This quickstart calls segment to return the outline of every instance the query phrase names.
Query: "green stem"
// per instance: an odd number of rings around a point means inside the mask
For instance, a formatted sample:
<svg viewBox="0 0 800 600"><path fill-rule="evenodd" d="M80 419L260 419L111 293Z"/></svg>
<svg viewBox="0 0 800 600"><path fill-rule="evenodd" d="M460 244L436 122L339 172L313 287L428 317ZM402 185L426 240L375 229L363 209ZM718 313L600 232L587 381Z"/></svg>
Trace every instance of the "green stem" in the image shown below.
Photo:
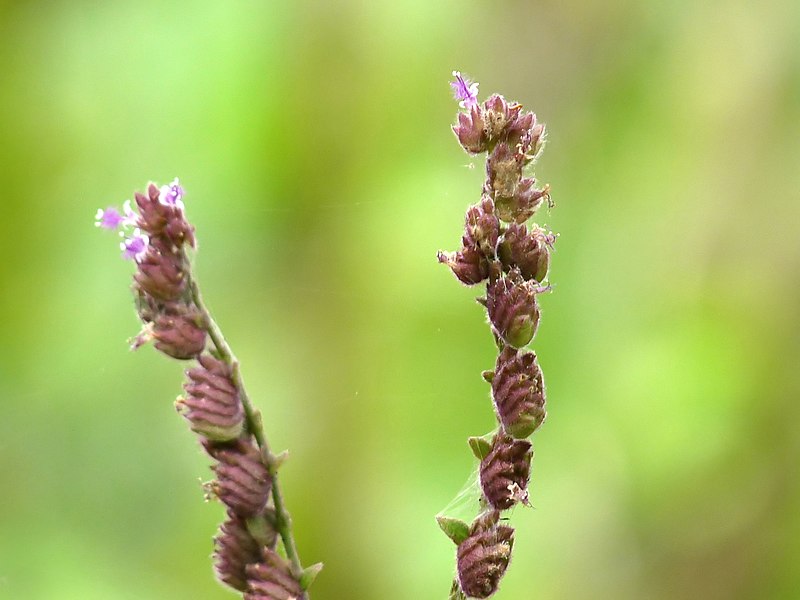
<svg viewBox="0 0 800 600"><path fill-rule="evenodd" d="M239 367L239 362L233 353L220 328L203 302L199 288L194 277L190 276L188 281L192 300L203 316L206 330L214 345L220 358L232 368L232 380L239 393L245 414L247 429L254 437L262 453L263 459L273 479L272 494L276 517L276 527L281 538L287 557L291 562L296 575L299 577L303 572L292 531L291 517L285 506L278 479L278 459L270 450L264 432L260 412L252 405L244 386ZM308 592L304 596L308 600Z"/></svg>

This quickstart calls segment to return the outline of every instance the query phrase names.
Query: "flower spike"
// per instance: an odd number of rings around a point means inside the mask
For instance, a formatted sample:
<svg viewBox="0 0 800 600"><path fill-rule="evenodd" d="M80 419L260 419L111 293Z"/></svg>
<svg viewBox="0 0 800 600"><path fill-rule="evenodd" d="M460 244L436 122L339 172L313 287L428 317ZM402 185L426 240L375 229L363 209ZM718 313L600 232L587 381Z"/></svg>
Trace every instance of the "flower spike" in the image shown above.
<svg viewBox="0 0 800 600"><path fill-rule="evenodd" d="M439 251L438 260L448 266L462 283L470 285L486 284L486 295L477 299L485 308L498 353L494 371L483 372L484 379L490 384L497 427L492 436L470 437L469 445L480 462L478 474L483 512L470 524L443 514L436 518L442 528L457 544L457 575L450 592L451 600L489 597L495 593L510 561L514 530L500 522L500 513L518 504L529 505L528 486L534 449L528 438L545 422L545 384L535 353L525 349L537 332L541 315L537 295L551 289L547 281L555 235L527 222L545 200L550 200L549 185L537 189L533 175L526 173L540 152L544 141L544 127L533 114L495 93L481 105L477 101L477 86L454 71L455 80L451 84L462 108L452 129L462 147L470 154L486 153L486 178L481 191L481 201L467 210L461 250L451 253Z"/></svg>
<svg viewBox="0 0 800 600"><path fill-rule="evenodd" d="M185 394L176 401L176 407L213 461L214 480L204 485L208 499L215 498L226 507L227 517L214 540L214 571L221 583L241 593L243 598L257 600L309 600L307 589L322 564L313 565L304 570L300 561L278 480L277 469L282 457L271 452L265 437L261 417L249 400L240 375L238 361L203 301L193 273L187 250L195 246L194 228L185 217L183 202L184 190L177 178L169 185L149 184L145 193L135 193L136 211L128 200L121 211L112 207L96 212L96 226L110 230L121 229L123 257L134 262L133 290L136 309L144 327L131 343L134 350L149 342L161 353L175 360L197 360L197 365L186 370ZM275 552L279 539L282 547L280 555Z"/></svg>

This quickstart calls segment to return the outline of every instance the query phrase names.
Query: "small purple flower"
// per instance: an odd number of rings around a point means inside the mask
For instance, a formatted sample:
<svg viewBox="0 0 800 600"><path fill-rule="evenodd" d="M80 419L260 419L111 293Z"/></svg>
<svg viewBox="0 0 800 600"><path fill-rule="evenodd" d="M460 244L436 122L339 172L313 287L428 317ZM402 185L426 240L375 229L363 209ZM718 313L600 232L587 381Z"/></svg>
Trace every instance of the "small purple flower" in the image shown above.
<svg viewBox="0 0 800 600"><path fill-rule="evenodd" d="M122 225L125 227L135 227L137 223L138 218L138 214L132 209L130 200L126 200L123 205L123 212L124 216L122 220Z"/></svg>
<svg viewBox="0 0 800 600"><path fill-rule="evenodd" d="M110 230L118 229L123 223L125 219L115 207L109 207L104 210L102 209L98 209L95 219L96 219L95 226Z"/></svg>
<svg viewBox="0 0 800 600"><path fill-rule="evenodd" d="M462 108L469 108L477 105L477 97L479 84L463 77L459 71L453 71L452 74L456 80L450 83L453 89L455 98L460 101L459 104Z"/></svg>
<svg viewBox="0 0 800 600"><path fill-rule="evenodd" d="M127 260L134 260L138 263L143 259L148 248L149 240L148 236L142 233L137 227L131 236L124 239L120 246L123 251L123 258Z"/></svg>
<svg viewBox="0 0 800 600"><path fill-rule="evenodd" d="M123 209L122 213L115 207L108 207L106 210L98 209L95 218L96 219L95 226L110 230L115 230L121 227L125 228L134 227L137 225L138 214L132 209L130 200L126 200L123 205Z"/></svg>
<svg viewBox="0 0 800 600"><path fill-rule="evenodd" d="M179 179L175 178L171 184L167 185L161 186L159 193L159 202L164 205L171 206L175 206L179 208L183 208L182 198L184 194L184 190L179 183Z"/></svg>

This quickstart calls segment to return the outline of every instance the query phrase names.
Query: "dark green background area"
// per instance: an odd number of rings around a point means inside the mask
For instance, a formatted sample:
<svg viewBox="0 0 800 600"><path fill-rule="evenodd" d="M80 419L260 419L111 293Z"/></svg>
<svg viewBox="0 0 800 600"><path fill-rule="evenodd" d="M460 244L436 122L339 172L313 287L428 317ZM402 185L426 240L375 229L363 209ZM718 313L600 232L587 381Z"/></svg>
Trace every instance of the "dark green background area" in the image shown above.
<svg viewBox="0 0 800 600"><path fill-rule="evenodd" d="M131 266L120 260L117 237L92 227L96 208L117 204L148 183L180 177L199 240L196 268L205 297L243 363L243 373L274 448L292 451L281 475L303 562L325 561L313 599L444 599L453 572L454 548L433 521L475 468L465 438L491 430L494 421L482 370L493 367L495 349L473 289L463 288L436 259L436 250L457 248L465 209L478 199L484 163L462 153L449 129L457 109L447 83L457 68L480 81L481 98L496 90L534 110L549 129L549 141L536 170L540 181L551 183L556 208L536 219L561 234L535 343L548 385L548 421L536 435L531 495L535 510L515 509L516 545L498 600L796 598L800 584L800 432L800 6L795 2L424 2L0 2L0 598L34 600L233 599L213 580L208 556L222 507L204 502L200 481L209 479L208 461L172 405L185 367L146 348L130 354L125 341L139 331L128 288Z"/></svg>

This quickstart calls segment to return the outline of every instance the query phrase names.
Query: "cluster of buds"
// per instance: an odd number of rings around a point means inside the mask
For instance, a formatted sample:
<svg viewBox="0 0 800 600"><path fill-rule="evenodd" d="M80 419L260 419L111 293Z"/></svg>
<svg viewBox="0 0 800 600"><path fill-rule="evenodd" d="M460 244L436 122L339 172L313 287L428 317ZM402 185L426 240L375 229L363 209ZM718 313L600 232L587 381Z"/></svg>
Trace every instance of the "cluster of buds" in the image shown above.
<svg viewBox="0 0 800 600"><path fill-rule="evenodd" d="M479 202L467 210L461 249L453 253L439 252L438 260L447 265L461 282L469 286L485 284L487 293L477 300L485 307L498 350L495 369L482 374L490 384L498 429L490 436L469 438L469 444L479 461L480 513L471 524L447 517L439 517L439 525L457 545L457 574L450 598L486 598L495 593L508 564L513 542L513 528L499 524L500 514L520 503L528 505L528 489L533 451L529 438L546 418L543 377L534 352L525 349L535 336L541 318L537 296L551 288L546 282L555 236L536 225L525 224L544 201L550 202L549 186L537 187L535 179L525 173L541 151L546 130L533 113L523 112L522 106L495 94L481 104L477 98L478 85L454 71L455 80L451 84L462 109L453 130L462 147L470 154L487 153L486 177Z"/></svg>
<svg viewBox="0 0 800 600"><path fill-rule="evenodd" d="M257 438L261 424L245 399L237 364L226 345L213 336L213 321L201 301L186 250L195 247L194 227L185 218L183 201L184 191L176 178L172 184L159 187L151 183L145 194L135 193L136 212L127 200L121 211L115 208L98 210L96 226L121 232L123 257L134 262L133 290L138 315L145 326L133 342L134 349L152 340L156 349L175 360L196 360L195 366L186 370L185 392L176 402L176 407L197 435L202 447L213 461L214 480L204 485L209 498L216 498L225 506L227 515L214 540L214 564L217 577L222 583L244 594L245 599L256 600L307 599L306 589L321 565L302 571L299 566L276 553L280 527L288 525L288 515L276 510L272 494L279 457L272 456L265 444Z"/></svg>

